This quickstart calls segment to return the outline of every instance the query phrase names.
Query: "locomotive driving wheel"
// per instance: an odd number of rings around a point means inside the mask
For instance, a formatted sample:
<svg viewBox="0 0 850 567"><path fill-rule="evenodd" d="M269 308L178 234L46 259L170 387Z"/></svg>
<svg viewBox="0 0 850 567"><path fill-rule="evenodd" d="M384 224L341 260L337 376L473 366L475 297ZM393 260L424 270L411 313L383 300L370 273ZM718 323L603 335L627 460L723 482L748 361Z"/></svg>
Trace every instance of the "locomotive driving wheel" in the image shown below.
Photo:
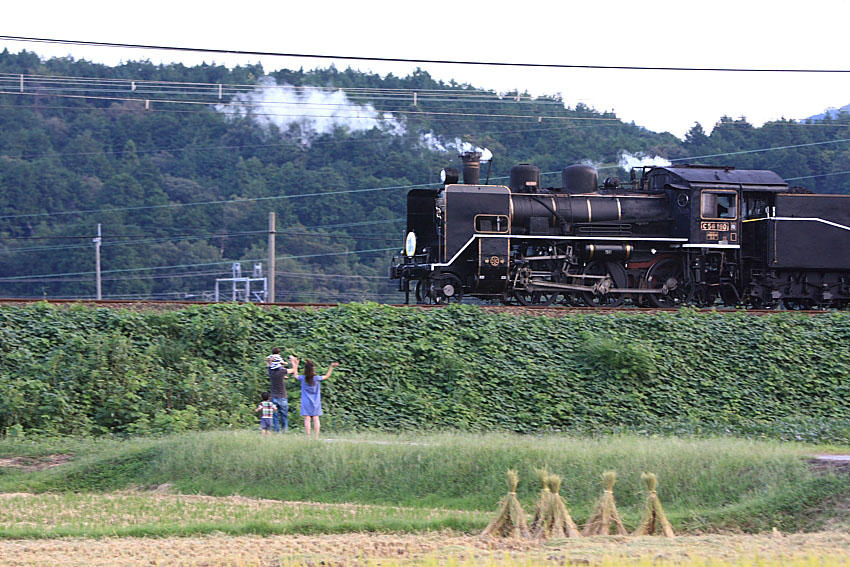
<svg viewBox="0 0 850 567"><path fill-rule="evenodd" d="M558 295L558 291L538 290L533 291L523 290L514 290L514 296L519 304L525 306L532 306L536 305L543 306L547 306L552 304Z"/></svg>
<svg viewBox="0 0 850 567"><path fill-rule="evenodd" d="M693 297L693 287L685 275L681 260L676 257L666 257L656 262L648 269L645 281L647 289L658 290L662 293L654 293L649 295L649 299L654 306L662 308L675 307L689 303Z"/></svg>
<svg viewBox="0 0 850 567"><path fill-rule="evenodd" d="M519 268L519 272L517 275L517 282L524 286L531 286L532 289L525 287L513 290L513 296L520 305L527 306L547 306L552 304L559 295L559 291L555 290L537 289L533 289L534 285L533 271L530 266L526 265ZM538 272L547 272L554 273L554 263L547 261L535 263L535 268ZM539 280L544 286L547 281L552 281L551 275Z"/></svg>
<svg viewBox="0 0 850 567"><path fill-rule="evenodd" d="M793 298L789 299L783 299L783 305L786 310L811 310L815 308L815 303L813 299L809 298Z"/></svg>
<svg viewBox="0 0 850 567"><path fill-rule="evenodd" d="M585 305L592 307L606 307L610 308L617 307L623 304L625 298L623 294L615 291L618 287L626 287L626 272L622 265L615 262L592 261L585 266L582 274L594 276L608 276L604 278L584 279L583 285L592 285L597 289L593 292L582 292L582 299Z"/></svg>

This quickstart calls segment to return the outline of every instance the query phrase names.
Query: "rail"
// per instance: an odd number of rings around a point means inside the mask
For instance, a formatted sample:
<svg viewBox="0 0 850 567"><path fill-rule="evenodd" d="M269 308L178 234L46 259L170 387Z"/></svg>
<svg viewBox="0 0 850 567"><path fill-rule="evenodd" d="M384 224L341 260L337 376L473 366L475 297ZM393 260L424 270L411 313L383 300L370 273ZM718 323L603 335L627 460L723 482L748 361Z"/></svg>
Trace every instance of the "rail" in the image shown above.
<svg viewBox="0 0 850 567"><path fill-rule="evenodd" d="M199 305L232 304L234 302L155 300L128 300L114 299L104 300L82 299L0 298L0 305L23 305L41 303L60 305L80 305L113 308L124 308L140 310L155 310L176 309ZM582 313L591 313L608 314L614 313L637 314L648 314L678 311L681 308L613 307L615 308L567 306L522 306L481 304L477 306L487 311L521 314L531 314L557 316ZM709 308L688 308L698 312L737 313L742 312L753 315L771 315L779 313L813 315L821 315L837 312L833 310L806 310L723 308L713 307ZM263 308L275 307L296 309L313 308L331 308L347 304L345 303L309 303L275 302L273 303L251 303L251 305ZM384 304L390 307L428 309L447 307L443 304Z"/></svg>

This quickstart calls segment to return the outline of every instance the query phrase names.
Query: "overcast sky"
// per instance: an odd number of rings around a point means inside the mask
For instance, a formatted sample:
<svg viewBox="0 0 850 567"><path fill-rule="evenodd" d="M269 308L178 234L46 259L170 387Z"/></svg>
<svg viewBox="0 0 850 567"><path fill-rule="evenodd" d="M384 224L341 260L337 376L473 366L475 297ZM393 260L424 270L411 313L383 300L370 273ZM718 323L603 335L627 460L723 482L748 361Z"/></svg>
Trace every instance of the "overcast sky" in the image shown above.
<svg viewBox="0 0 850 567"><path fill-rule="evenodd" d="M107 1L6 3L1 35L230 50L345 55L371 57L617 66L816 69L850 69L848 58L850 2L838 0L800 0L690 2L686 0L649 2L621 1L500 2L388 1L222 3L150 0L136 3ZM537 95L560 93L569 107L581 102L600 111L613 110L620 118L656 131L668 131L680 137L697 121L709 132L720 116L743 117L755 125L777 118L799 119L850 103L850 73L751 73L672 71L531 69L440 64L421 64L433 77L500 91L521 89ZM178 60L190 65L215 62L230 66L260 62L267 71L285 68L328 66L332 61L278 57L247 57L0 41L0 47L17 53L24 48L44 56L70 56L108 64L143 59L166 63ZM406 75L418 65L337 60L336 67Z"/></svg>

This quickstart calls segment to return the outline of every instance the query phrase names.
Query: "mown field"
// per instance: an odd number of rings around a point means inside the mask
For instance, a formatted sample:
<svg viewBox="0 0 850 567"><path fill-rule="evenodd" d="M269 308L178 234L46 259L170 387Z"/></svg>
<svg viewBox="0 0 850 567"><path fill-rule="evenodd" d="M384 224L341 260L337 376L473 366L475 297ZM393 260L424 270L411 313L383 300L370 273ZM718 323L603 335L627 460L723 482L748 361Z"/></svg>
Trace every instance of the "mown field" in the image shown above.
<svg viewBox="0 0 850 567"><path fill-rule="evenodd" d="M16 558L10 565L273 565L312 566L318 562L402 565L518 565L553 564L718 565L846 565L850 541L850 480L845 473L815 471L806 461L814 452L850 448L725 438L711 439L631 436L573 437L562 435L456 434L338 434L316 441L294 434L262 437L254 431L217 431L125 440L121 439L0 440L0 497L0 555ZM639 473L649 471L659 475L658 494L679 538L602 536L578 540L526 541L479 539L505 491L504 470L517 469L521 480L516 494L529 515L539 492L533 469L544 467L565 479L561 491L577 523L585 522L602 489L600 474L607 469L619 473L614 492L624 522L631 530L639 521L645 496Z"/></svg>

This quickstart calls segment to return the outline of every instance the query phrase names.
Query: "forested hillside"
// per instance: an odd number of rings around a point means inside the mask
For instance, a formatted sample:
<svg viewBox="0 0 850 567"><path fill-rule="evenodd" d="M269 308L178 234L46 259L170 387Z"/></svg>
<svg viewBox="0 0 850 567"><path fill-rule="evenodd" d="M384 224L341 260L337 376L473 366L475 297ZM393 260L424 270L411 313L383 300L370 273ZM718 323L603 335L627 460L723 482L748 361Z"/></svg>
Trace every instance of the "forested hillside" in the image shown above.
<svg viewBox="0 0 850 567"><path fill-rule="evenodd" d="M600 166L600 177L628 174L618 166L626 156L659 156L675 163L692 162L772 169L793 183L821 192L850 194L850 117L845 113L808 125L782 121L755 128L742 119L723 118L709 135L697 124L683 140L620 121L615 115L583 107L565 108L558 96L533 98L523 93L492 93L464 84L438 82L420 70L405 78L336 70L266 72L258 65L229 69L215 64L192 67L133 62L111 67L66 58L42 60L36 54L0 52L0 297L93 297L94 248L91 240L99 223L103 231L102 261L104 298L202 298L213 289L215 278L229 276L232 261L241 261L245 272L267 257L268 213L277 213L277 300L289 301L398 300L385 271L391 255L402 246L405 196L410 187L437 182L438 169L453 162L464 143L493 152L490 181L499 181L515 163L530 162L542 168L546 185L559 186L562 167L585 160Z"/></svg>

